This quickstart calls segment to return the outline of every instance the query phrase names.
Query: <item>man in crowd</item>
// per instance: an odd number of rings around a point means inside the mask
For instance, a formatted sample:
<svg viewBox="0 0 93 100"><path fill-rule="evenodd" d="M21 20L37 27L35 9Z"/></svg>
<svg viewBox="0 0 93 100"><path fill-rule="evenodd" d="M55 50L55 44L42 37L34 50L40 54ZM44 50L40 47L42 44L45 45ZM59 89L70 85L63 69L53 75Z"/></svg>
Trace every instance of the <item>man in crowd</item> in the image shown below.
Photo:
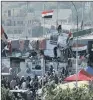
<svg viewBox="0 0 93 100"><path fill-rule="evenodd" d="M10 85L10 89L14 89L17 84L16 79L14 77L12 81L11 79Z"/></svg>

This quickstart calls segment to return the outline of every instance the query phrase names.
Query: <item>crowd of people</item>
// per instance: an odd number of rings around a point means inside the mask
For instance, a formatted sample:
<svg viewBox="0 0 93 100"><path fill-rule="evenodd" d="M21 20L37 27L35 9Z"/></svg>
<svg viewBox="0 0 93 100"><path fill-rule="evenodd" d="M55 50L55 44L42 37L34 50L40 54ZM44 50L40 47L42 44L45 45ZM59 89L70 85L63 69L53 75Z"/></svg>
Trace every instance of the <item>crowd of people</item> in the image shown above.
<svg viewBox="0 0 93 100"><path fill-rule="evenodd" d="M16 76L11 79L7 78L9 77L3 77L2 75L2 79L1 81L2 87L5 87L6 89L13 90L21 90L19 89L23 90L27 90L29 92L25 93L21 93L23 99L24 97L24 100L35 100L36 98L37 97L38 97L37 91L40 89L42 89L42 85L45 86L49 84L51 84L49 83L53 81L55 84L61 83L63 81L64 77L64 76L66 73L65 74L65 69L63 68L59 77L58 73L57 75L54 69L53 70L53 66L51 66L50 69L50 71L46 72L46 74L42 77L43 76L39 76L35 75L34 78L29 77L31 76L26 77L22 76L20 79L18 76ZM20 94L15 92L14 91L15 98L19 98L18 94Z"/></svg>
<svg viewBox="0 0 93 100"><path fill-rule="evenodd" d="M19 98L24 98L24 100L37 100L35 99L39 96L38 95L37 91L40 89L42 89L42 86L46 86L47 85L51 83L49 82L54 82L56 84L62 83L64 82L64 78L68 76L70 71L71 66L72 68L71 60L68 60L66 68L63 67L60 72L61 73L56 73L56 72L53 67L54 66L51 66L49 71L44 74L46 75L42 76L39 76L35 75L33 79L31 76L26 76L28 77L23 76L20 78L16 75L15 74L13 75L11 76L13 77L9 76L12 79L5 77L2 76L1 85L7 89L12 90L27 90L27 92L25 93L14 92L13 95L14 93L15 98L17 98L17 100L21 99ZM66 58L70 58L72 57L71 53L72 54L71 46L68 46L71 48L63 50L64 57ZM57 50L59 47L59 45L56 45L58 46L54 48L54 58L58 59L57 56ZM37 53L35 51L31 51L29 55L29 57L33 56L33 57L37 56ZM49 59L48 57L44 55L44 51L41 50L40 52L40 56L41 55L45 56L45 60ZM57 30L58 30L58 33L61 33L61 26L60 24ZM84 59L84 57L80 56L80 59ZM2 52L5 53L6 55L6 52ZM20 93L21 95L21 96L19 95Z"/></svg>

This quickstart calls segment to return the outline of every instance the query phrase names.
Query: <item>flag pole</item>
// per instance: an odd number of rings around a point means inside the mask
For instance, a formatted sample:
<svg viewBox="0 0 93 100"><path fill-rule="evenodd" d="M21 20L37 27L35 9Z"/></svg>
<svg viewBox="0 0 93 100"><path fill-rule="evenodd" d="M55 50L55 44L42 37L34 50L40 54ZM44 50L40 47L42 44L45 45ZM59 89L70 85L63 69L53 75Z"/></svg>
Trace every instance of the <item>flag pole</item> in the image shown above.
<svg viewBox="0 0 93 100"><path fill-rule="evenodd" d="M41 64L42 62L42 88L43 88L44 76L44 68L45 70L44 66L45 68L44 61L44 56L43 54L42 60ZM44 25L43 28L43 36L44 38L44 34L45 22L45 18L43 18ZM45 11L45 5L44 3L43 8Z"/></svg>
<svg viewBox="0 0 93 100"><path fill-rule="evenodd" d="M56 29L58 25L58 0L57 2L57 10L56 8L57 12L56 21Z"/></svg>
<svg viewBox="0 0 93 100"><path fill-rule="evenodd" d="M14 9L13 9L13 23L14 23ZM13 39L14 39L14 30L13 30ZM14 29L14 28L13 28Z"/></svg>
<svg viewBox="0 0 93 100"><path fill-rule="evenodd" d="M81 25L81 29L83 29L83 19L84 11L83 4L83 0L82 3L82 20Z"/></svg>
<svg viewBox="0 0 93 100"><path fill-rule="evenodd" d="M78 53L78 12L76 7L74 3L72 2L73 5L76 11L76 15L77 23L77 28L76 41L76 49L77 47L76 54L76 89L78 86L78 57L77 59Z"/></svg>
<svg viewBox="0 0 93 100"><path fill-rule="evenodd" d="M43 18L44 26L43 27L43 36L47 34L44 33L45 31L45 18ZM45 3L43 6L44 12L45 10Z"/></svg>
<svg viewBox="0 0 93 100"><path fill-rule="evenodd" d="M27 36L28 34L27 35L28 31L28 26L27 28L28 24L27 26L28 22L28 0L27 3L27 10L26 15L27 13L26 25L26 39L29 37Z"/></svg>

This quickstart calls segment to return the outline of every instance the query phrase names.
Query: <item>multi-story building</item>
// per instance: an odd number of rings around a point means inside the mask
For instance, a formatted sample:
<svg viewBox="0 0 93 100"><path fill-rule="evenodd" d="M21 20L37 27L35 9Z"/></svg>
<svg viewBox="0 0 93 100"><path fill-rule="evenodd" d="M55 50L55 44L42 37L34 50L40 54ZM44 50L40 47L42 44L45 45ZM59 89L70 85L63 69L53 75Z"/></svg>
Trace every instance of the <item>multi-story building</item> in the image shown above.
<svg viewBox="0 0 93 100"><path fill-rule="evenodd" d="M19 37L19 38L23 36L24 37L28 36L28 35L32 36L32 28L34 20L34 13L29 12L28 14L24 9L18 8L14 9L8 9L4 12L3 10L2 15L2 24L6 33L7 33L10 38Z"/></svg>

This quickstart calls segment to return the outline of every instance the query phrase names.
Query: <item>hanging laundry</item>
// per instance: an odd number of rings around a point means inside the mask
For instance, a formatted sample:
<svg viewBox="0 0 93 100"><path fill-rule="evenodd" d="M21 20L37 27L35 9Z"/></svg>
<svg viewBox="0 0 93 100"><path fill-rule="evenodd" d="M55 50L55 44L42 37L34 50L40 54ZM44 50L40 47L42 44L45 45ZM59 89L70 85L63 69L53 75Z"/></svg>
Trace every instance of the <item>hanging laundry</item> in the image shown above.
<svg viewBox="0 0 93 100"><path fill-rule="evenodd" d="M1 27L1 38L5 43L7 41L8 37L4 30L2 26Z"/></svg>
<svg viewBox="0 0 93 100"><path fill-rule="evenodd" d="M24 42L26 41L23 40L19 40L19 44L20 46L19 48L22 52L24 49Z"/></svg>
<svg viewBox="0 0 93 100"><path fill-rule="evenodd" d="M46 40L44 38L43 40L39 40L39 49L43 50L46 49Z"/></svg>
<svg viewBox="0 0 93 100"><path fill-rule="evenodd" d="M29 40L25 40L24 44L24 48L28 48L29 44Z"/></svg>
<svg viewBox="0 0 93 100"><path fill-rule="evenodd" d="M12 50L11 41L8 41L8 43L9 53L12 54Z"/></svg>
<svg viewBox="0 0 93 100"><path fill-rule="evenodd" d="M37 49L35 50L39 49L39 41L37 40L33 40L31 43L32 48Z"/></svg>
<svg viewBox="0 0 93 100"><path fill-rule="evenodd" d="M12 50L13 49L19 50L19 46L20 48L19 44L19 40L15 40L11 41Z"/></svg>
<svg viewBox="0 0 93 100"><path fill-rule="evenodd" d="M32 40L34 41L30 41L32 42L30 43L32 47L32 48L36 48L36 40Z"/></svg>

